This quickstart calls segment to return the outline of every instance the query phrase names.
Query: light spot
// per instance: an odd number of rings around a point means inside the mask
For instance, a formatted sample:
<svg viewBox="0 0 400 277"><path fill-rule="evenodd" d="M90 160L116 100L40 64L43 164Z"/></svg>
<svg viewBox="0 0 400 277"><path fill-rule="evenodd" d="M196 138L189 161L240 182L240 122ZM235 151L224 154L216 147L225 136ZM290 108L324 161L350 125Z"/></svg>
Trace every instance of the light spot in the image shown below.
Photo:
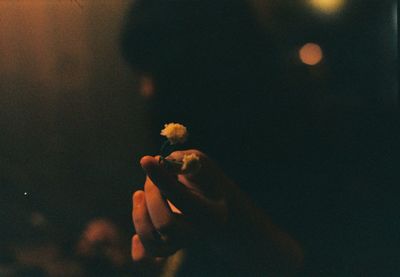
<svg viewBox="0 0 400 277"><path fill-rule="evenodd" d="M313 8L314 8L319 11L327 14L331 14L336 12L341 9L344 5L345 1L343 0L309 0L309 2Z"/></svg>
<svg viewBox="0 0 400 277"><path fill-rule="evenodd" d="M144 75L140 77L139 82L139 91L142 96L146 98L151 98L154 94L155 90L154 86L154 82L152 78L150 76L146 76Z"/></svg>
<svg viewBox="0 0 400 277"><path fill-rule="evenodd" d="M300 48L299 53L299 57L301 61L305 64L310 65L315 65L319 63L322 59L323 57L323 53L321 48L318 44L312 43L307 43Z"/></svg>
<svg viewBox="0 0 400 277"><path fill-rule="evenodd" d="M47 221L45 217L42 213L37 212L33 212L31 215L30 220L31 225L36 227L45 225Z"/></svg>

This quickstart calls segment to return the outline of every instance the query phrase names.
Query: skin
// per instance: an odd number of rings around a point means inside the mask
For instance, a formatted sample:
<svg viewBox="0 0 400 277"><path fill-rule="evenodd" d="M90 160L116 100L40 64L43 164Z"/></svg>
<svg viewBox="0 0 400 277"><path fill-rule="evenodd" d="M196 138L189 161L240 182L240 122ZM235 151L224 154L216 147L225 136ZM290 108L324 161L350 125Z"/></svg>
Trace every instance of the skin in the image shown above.
<svg viewBox="0 0 400 277"><path fill-rule="evenodd" d="M143 190L136 191L133 196L133 222L137 233L132 237L132 259L137 262L144 260L158 262L163 258L167 258L180 249L201 247L237 270L248 272L264 272L275 273L280 276L285 275L291 275L301 268L303 261L303 253L298 243L272 223L268 216L254 205L250 199L241 191L238 186L225 176L215 163L204 154L197 150L176 151L167 158L179 160L185 154L194 153L200 157L201 169L195 174L184 174L168 172L158 161L157 157L146 156L141 159L140 163L147 176Z"/></svg>

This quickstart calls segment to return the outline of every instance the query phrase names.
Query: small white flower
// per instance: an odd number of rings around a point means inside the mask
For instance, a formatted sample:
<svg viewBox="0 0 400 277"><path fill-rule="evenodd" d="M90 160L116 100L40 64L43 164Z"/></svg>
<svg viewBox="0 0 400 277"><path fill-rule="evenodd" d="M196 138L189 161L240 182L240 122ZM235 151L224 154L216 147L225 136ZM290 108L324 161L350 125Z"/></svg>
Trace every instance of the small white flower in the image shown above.
<svg viewBox="0 0 400 277"><path fill-rule="evenodd" d="M190 173L196 173L201 167L200 159L199 156L193 153L191 154L184 154L182 161L182 165L181 168L182 172L187 174Z"/></svg>
<svg viewBox="0 0 400 277"><path fill-rule="evenodd" d="M165 129L161 130L161 135L166 137L170 143L172 145L185 142L188 136L188 133L186 127L181 124L177 123L171 123L163 125Z"/></svg>

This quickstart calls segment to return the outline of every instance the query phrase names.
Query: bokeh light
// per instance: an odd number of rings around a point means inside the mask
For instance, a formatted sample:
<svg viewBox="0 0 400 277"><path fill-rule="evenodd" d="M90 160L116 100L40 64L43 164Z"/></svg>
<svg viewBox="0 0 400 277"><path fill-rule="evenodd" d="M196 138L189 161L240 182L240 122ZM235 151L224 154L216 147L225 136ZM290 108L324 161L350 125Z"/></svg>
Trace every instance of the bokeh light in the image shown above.
<svg viewBox="0 0 400 277"><path fill-rule="evenodd" d="M155 95L154 94L155 91L154 84L152 77L145 75L139 77L139 92L143 97L148 98L150 98Z"/></svg>
<svg viewBox="0 0 400 277"><path fill-rule="evenodd" d="M323 57L323 53L321 48L318 44L314 43L307 43L300 48L299 53L299 57L301 61L305 64L310 65L315 65L319 63L322 59Z"/></svg>
<svg viewBox="0 0 400 277"><path fill-rule="evenodd" d="M331 14L336 12L342 8L345 2L344 0L310 0L310 5L319 11L327 14Z"/></svg>
<svg viewBox="0 0 400 277"><path fill-rule="evenodd" d="M33 212L30 217L30 222L32 226L37 227L44 226L47 222L46 218L42 213L38 212Z"/></svg>

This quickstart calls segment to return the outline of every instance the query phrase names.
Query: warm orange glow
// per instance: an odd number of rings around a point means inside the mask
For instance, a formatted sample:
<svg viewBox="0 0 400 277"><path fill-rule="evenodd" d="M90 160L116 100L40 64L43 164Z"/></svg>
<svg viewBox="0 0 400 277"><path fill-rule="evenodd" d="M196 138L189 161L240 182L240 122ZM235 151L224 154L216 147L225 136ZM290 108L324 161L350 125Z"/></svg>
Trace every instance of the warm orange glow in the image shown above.
<svg viewBox="0 0 400 277"><path fill-rule="evenodd" d="M310 0L310 4L316 9L322 12L327 13L333 13L339 10L343 6L345 1L343 0Z"/></svg>
<svg viewBox="0 0 400 277"><path fill-rule="evenodd" d="M319 63L322 59L323 58L323 54L321 49L319 45L314 43L308 43L301 47L299 51L299 57L301 61L305 64L310 65L315 65Z"/></svg>
<svg viewBox="0 0 400 277"><path fill-rule="evenodd" d="M153 97L155 89L154 88L154 83L152 78L148 76L141 76L139 82L139 91L141 95L147 98Z"/></svg>
<svg viewBox="0 0 400 277"><path fill-rule="evenodd" d="M42 1L0 1L1 26L0 31L0 74L14 75L21 79L30 79L51 90L56 88L67 87L73 89L81 89L85 87L90 78L89 71L89 64L93 56L90 51L88 34L94 32L88 21L86 11L80 10L76 3L69 1ZM51 95L55 95L54 90Z"/></svg>

